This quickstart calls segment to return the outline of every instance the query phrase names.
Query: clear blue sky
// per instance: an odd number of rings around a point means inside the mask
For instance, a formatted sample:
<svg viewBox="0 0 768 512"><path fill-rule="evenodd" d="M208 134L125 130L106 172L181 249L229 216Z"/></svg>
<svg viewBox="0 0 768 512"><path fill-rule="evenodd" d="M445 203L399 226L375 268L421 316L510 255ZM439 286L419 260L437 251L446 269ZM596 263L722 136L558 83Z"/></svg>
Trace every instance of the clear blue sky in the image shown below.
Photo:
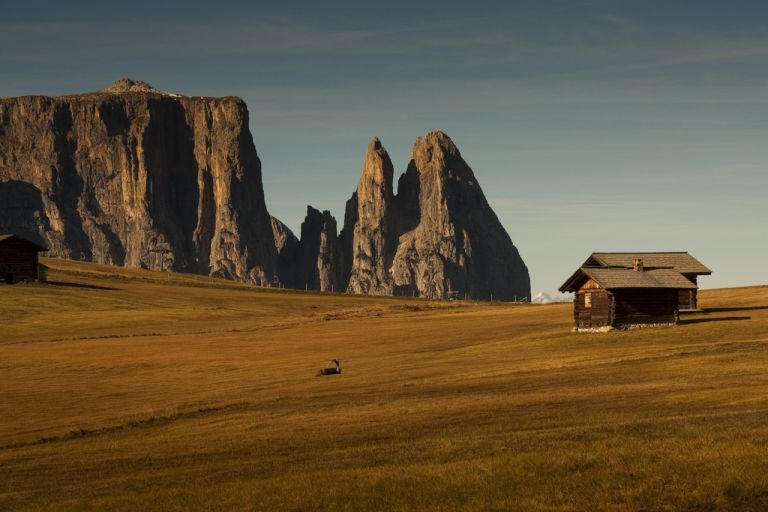
<svg viewBox="0 0 768 512"><path fill-rule="evenodd" d="M533 290L552 293L593 250L688 250L715 271L701 282L704 287L768 284L768 1L588 1L484 2L478 6L466 1L398 2L214 2L192 6L187 2L15 2L3 0L0 28L0 96L73 93L97 89L123 76L144 80L161 89L193 95L238 95L248 102L255 143L261 157L269 211L297 231L307 204L332 211L341 224L344 203L356 186L366 146L372 135L381 137L399 173L405 171L413 138L435 128L450 134L475 172L490 202L529 266Z"/></svg>

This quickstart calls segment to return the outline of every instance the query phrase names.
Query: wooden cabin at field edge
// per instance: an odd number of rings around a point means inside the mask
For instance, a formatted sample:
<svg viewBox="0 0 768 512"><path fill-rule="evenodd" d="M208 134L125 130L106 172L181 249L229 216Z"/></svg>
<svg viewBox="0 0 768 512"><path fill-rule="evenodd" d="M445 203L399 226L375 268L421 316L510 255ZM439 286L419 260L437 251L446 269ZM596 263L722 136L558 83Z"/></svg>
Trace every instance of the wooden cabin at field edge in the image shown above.
<svg viewBox="0 0 768 512"><path fill-rule="evenodd" d="M686 252L653 252L649 253L593 253L577 271L561 286L560 292L574 292L574 321L577 330L588 330L677 324L679 320L679 311L694 310L698 309L697 299L698 275L711 275L710 270Z"/></svg>
<svg viewBox="0 0 768 512"><path fill-rule="evenodd" d="M47 248L12 234L0 234L0 283L4 283L11 284L22 281L37 281L39 276L38 253L47 251Z"/></svg>

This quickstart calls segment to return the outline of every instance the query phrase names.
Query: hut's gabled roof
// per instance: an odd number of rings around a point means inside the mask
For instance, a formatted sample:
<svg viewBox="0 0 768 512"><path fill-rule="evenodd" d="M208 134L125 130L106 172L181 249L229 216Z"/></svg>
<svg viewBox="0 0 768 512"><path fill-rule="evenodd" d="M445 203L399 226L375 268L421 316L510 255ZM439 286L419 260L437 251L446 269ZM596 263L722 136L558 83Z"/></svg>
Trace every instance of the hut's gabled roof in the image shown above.
<svg viewBox="0 0 768 512"><path fill-rule="evenodd" d="M583 266L588 267L598 266L605 267L633 268L633 261L638 258L642 259L644 268L649 269L673 269L682 274L710 275L712 271L686 252L596 252L591 255Z"/></svg>
<svg viewBox="0 0 768 512"><path fill-rule="evenodd" d="M560 287L560 292L575 292L586 278L590 278L599 284L603 289L642 288L685 289L696 289L697 285L692 282L677 271L672 269L653 269L637 271L630 269L611 267L581 267Z"/></svg>
<svg viewBox="0 0 768 512"><path fill-rule="evenodd" d="M698 287L677 271L670 269L656 269L637 271L631 269L617 268L582 268L584 273L606 289L629 288L657 288L680 289L694 289Z"/></svg>
<svg viewBox="0 0 768 512"><path fill-rule="evenodd" d="M576 292L586 279L591 278L605 289L635 288L697 289L697 285L684 275L709 275L711 271L688 253L682 252L594 252L569 278L560 288L559 292ZM634 270L634 261L642 260L641 270Z"/></svg>
<svg viewBox="0 0 768 512"><path fill-rule="evenodd" d="M0 233L0 243L10 239L16 239L32 246L40 252L48 251L48 248L19 236L14 234L8 234Z"/></svg>

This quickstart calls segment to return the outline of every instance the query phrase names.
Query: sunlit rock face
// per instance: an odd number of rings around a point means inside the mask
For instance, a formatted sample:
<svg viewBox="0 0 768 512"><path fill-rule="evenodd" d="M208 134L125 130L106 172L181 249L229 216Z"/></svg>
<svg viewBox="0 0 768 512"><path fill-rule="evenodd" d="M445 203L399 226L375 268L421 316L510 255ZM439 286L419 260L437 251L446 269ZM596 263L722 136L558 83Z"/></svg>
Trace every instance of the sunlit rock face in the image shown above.
<svg viewBox="0 0 768 512"><path fill-rule="evenodd" d="M453 296L481 299L518 300L530 297L530 283L528 271L512 241L489 205L473 173L450 138L442 132L434 131L415 141L407 171L399 178L397 195L393 195L391 161L377 138L369 144L357 190L348 204L344 230L353 232L349 258L351 262L348 291L353 293L414 295L430 298L441 298Z"/></svg>
<svg viewBox="0 0 768 512"><path fill-rule="evenodd" d="M364 294L389 295L393 293L393 278L389 271L396 242L394 238L392 205L393 201L393 167L389 157L378 138L374 138L368 146L363 167L355 196L356 208L351 251L351 265L348 289L351 293Z"/></svg>
<svg viewBox="0 0 768 512"><path fill-rule="evenodd" d="M260 284L270 283L277 270L277 256L270 218L265 205L260 164L248 126L248 110L241 98L189 97L163 93L142 82L123 79L96 93L54 97L32 96L0 99L0 231L15 232L47 245L54 256L142 268L200 273Z"/></svg>

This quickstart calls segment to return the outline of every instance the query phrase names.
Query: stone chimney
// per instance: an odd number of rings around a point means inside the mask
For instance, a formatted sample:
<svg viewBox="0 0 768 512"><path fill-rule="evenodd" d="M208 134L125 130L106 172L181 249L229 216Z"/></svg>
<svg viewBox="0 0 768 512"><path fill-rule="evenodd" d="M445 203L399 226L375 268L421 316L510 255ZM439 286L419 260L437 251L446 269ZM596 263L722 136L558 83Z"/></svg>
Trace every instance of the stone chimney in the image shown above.
<svg viewBox="0 0 768 512"><path fill-rule="evenodd" d="M637 272L642 272L643 270L643 260L639 258L635 258L633 261L633 270Z"/></svg>

